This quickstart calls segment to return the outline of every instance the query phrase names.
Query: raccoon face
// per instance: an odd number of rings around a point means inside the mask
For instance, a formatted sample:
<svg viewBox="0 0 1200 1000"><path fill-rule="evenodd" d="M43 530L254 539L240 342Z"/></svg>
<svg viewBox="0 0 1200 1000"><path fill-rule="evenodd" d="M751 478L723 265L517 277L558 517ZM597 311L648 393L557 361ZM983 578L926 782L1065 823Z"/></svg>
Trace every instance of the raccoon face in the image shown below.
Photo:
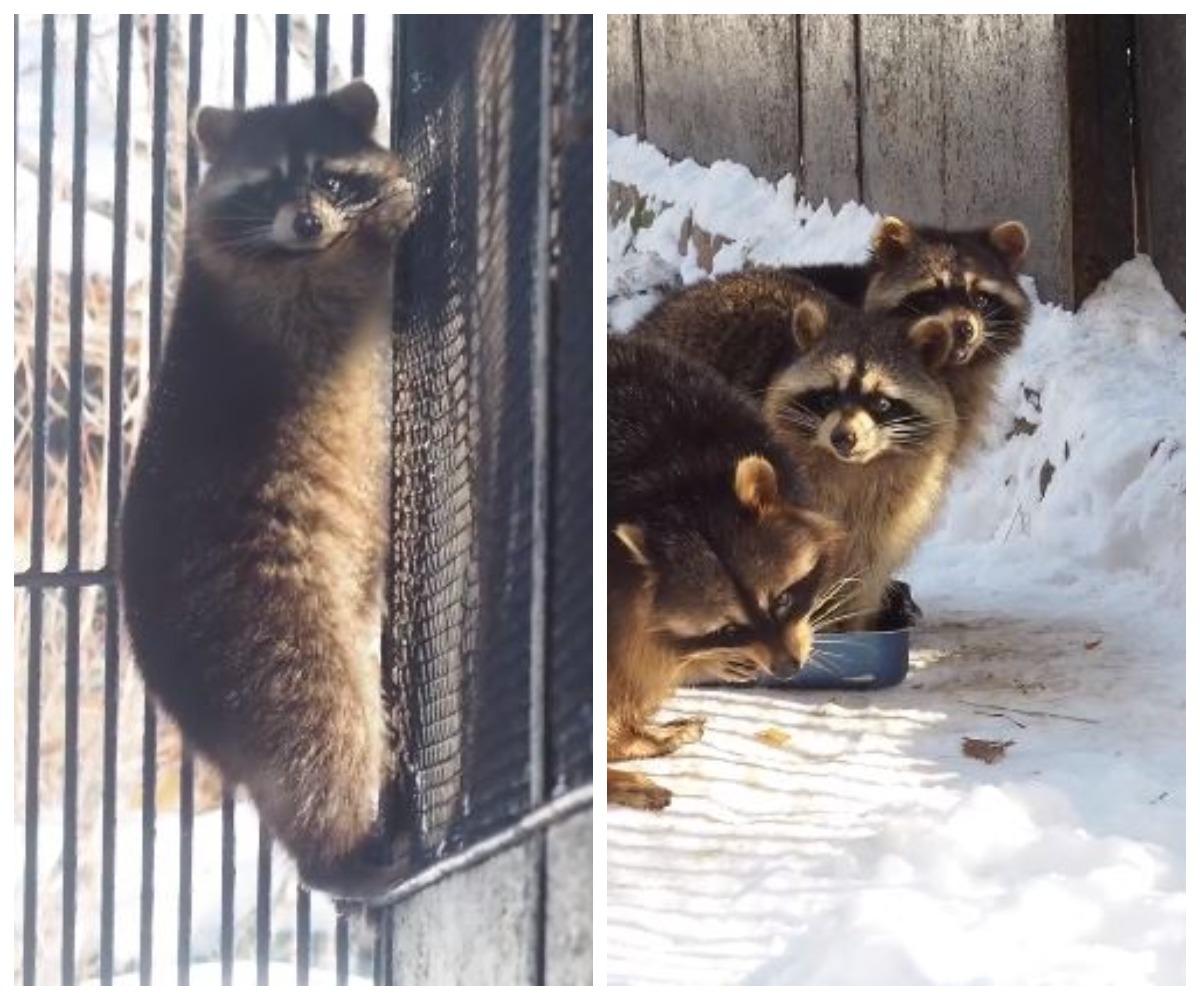
<svg viewBox="0 0 1200 1000"><path fill-rule="evenodd" d="M359 80L329 95L284 106L259 108L244 112L202 107L193 123L196 137L210 168L199 189L192 221L205 252L237 260L314 258L350 237L367 236L386 241L399 233L413 206L413 193L399 158L376 144L371 137L379 106L371 88Z"/></svg>
<svg viewBox="0 0 1200 1000"><path fill-rule="evenodd" d="M913 323L883 319L866 327L844 308L832 314L822 299L808 298L793 314L793 332L803 356L777 377L767 391L764 410L769 422L786 436L820 448L844 463L866 464L887 456L897 457L920 451L924 446L953 432L954 415L953 402L935 372L949 361L955 344L955 332L939 317L926 317Z"/></svg>
<svg viewBox="0 0 1200 1000"><path fill-rule="evenodd" d="M702 521L666 517L643 525L621 524L614 531L633 561L644 567L652 591L649 630L674 653L677 666L735 664L748 671L785 678L793 676L808 658L812 648L811 616L820 599L828 557L842 536L838 528L822 515L791 505L780 497L774 467L761 455L740 459L729 480L732 496L706 507Z"/></svg>
<svg viewBox="0 0 1200 1000"><path fill-rule="evenodd" d="M1019 221L1007 221L981 231L950 232L916 227L891 216L882 220L871 242L875 269L867 289L864 307L867 311L905 317L937 316L955 335L949 362L956 365L968 364L979 352L1001 356L1015 347L1029 312L1029 302L1016 280L1016 270L1029 249L1029 233Z"/></svg>

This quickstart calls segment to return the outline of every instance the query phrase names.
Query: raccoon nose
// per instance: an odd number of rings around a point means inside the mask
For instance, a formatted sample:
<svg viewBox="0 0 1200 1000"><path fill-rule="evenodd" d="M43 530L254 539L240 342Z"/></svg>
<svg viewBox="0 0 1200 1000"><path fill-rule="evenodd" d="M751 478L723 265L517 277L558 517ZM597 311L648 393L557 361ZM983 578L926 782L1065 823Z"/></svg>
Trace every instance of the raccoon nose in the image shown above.
<svg viewBox="0 0 1200 1000"><path fill-rule="evenodd" d="M972 325L968 320L960 319L953 323L952 330L954 336L957 343L962 344L969 343L975 333Z"/></svg>
<svg viewBox="0 0 1200 1000"><path fill-rule="evenodd" d="M856 444L857 440L855 432L845 427L839 426L833 430L830 436L831 443L837 452L843 456L851 453Z"/></svg>
<svg viewBox="0 0 1200 1000"><path fill-rule="evenodd" d="M770 667L770 672L776 679L786 680L794 678L801 668L801 663L789 655L783 655L775 658Z"/></svg>
<svg viewBox="0 0 1200 1000"><path fill-rule="evenodd" d="M301 211L295 215L293 223L294 232L300 239L311 240L320 235L323 227L316 215L308 211Z"/></svg>

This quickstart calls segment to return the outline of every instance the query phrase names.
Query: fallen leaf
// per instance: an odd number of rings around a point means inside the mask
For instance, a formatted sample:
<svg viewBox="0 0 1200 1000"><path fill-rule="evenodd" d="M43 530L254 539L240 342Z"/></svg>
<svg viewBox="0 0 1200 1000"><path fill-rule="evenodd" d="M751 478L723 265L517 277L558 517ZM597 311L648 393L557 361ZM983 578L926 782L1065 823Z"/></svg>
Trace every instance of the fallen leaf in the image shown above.
<svg viewBox="0 0 1200 1000"><path fill-rule="evenodd" d="M1004 757L1008 747L1014 745L1014 741L1010 740L1002 741L962 737L962 751L965 756L983 761L987 764L991 764Z"/></svg>
<svg viewBox="0 0 1200 1000"><path fill-rule="evenodd" d="M786 732L777 728L772 727L755 734L755 739L767 745L775 747L783 747L791 741L791 736Z"/></svg>
<svg viewBox="0 0 1200 1000"><path fill-rule="evenodd" d="M1094 639L1096 640L1084 641L1084 648L1089 651L1097 648L1101 645L1102 641L1101 639Z"/></svg>

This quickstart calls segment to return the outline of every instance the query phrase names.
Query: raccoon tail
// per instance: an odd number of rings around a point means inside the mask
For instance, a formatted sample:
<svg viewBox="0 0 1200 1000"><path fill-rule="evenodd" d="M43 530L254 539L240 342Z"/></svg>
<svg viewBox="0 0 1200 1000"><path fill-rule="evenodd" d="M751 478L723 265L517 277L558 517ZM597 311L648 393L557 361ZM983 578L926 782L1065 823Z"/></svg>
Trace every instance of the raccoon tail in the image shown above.
<svg viewBox="0 0 1200 1000"><path fill-rule="evenodd" d="M332 861L322 860L299 860L300 877L302 882L311 889L329 894L337 899L366 903L382 899L414 873L415 868L410 852L407 837L392 842L381 836L365 844L349 856Z"/></svg>

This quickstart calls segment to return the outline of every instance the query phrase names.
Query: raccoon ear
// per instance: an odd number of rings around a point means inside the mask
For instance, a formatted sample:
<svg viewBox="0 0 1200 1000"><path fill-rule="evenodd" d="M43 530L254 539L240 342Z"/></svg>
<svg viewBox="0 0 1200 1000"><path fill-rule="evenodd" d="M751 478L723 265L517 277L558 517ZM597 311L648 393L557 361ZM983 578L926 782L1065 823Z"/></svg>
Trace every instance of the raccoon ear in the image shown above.
<svg viewBox="0 0 1200 1000"><path fill-rule="evenodd" d="M916 348L926 366L932 369L940 368L947 361L954 344L953 334L948 324L938 316L929 316L918 320L910 327L908 336L910 341Z"/></svg>
<svg viewBox="0 0 1200 1000"><path fill-rule="evenodd" d="M638 525L626 522L617 525L613 531L615 537L620 541L636 564L648 568L651 564L647 551L645 535L643 529Z"/></svg>
<svg viewBox="0 0 1200 1000"><path fill-rule="evenodd" d="M1027 229L1020 221L1010 220L994 226L989 233L989 239L991 243L1001 254L1011 268L1015 268L1020 263L1027 253L1030 245L1030 238Z"/></svg>
<svg viewBox="0 0 1200 1000"><path fill-rule="evenodd" d="M354 80L328 95L329 99L339 111L356 123L368 135L374 131L379 109L378 100L372 88L364 80Z"/></svg>
<svg viewBox="0 0 1200 1000"><path fill-rule="evenodd" d="M881 260L893 260L904 256L911 248L915 235L909 224L897 217L887 216L880 222L872 238L872 250L875 257Z"/></svg>
<svg viewBox="0 0 1200 1000"><path fill-rule="evenodd" d="M814 296L805 296L799 300L793 308L792 319L792 328L793 336L801 352L806 353L823 337L827 327L828 315L825 305L820 299Z"/></svg>
<svg viewBox="0 0 1200 1000"><path fill-rule="evenodd" d="M242 116L242 111L212 107L200 107L193 117L191 129L192 134L199 146L204 160L211 163L218 157L227 145L235 130Z"/></svg>
<svg viewBox="0 0 1200 1000"><path fill-rule="evenodd" d="M740 503L757 514L761 515L776 505L779 499L778 481L775 469L768 460L758 454L740 459L735 471L734 491Z"/></svg>

